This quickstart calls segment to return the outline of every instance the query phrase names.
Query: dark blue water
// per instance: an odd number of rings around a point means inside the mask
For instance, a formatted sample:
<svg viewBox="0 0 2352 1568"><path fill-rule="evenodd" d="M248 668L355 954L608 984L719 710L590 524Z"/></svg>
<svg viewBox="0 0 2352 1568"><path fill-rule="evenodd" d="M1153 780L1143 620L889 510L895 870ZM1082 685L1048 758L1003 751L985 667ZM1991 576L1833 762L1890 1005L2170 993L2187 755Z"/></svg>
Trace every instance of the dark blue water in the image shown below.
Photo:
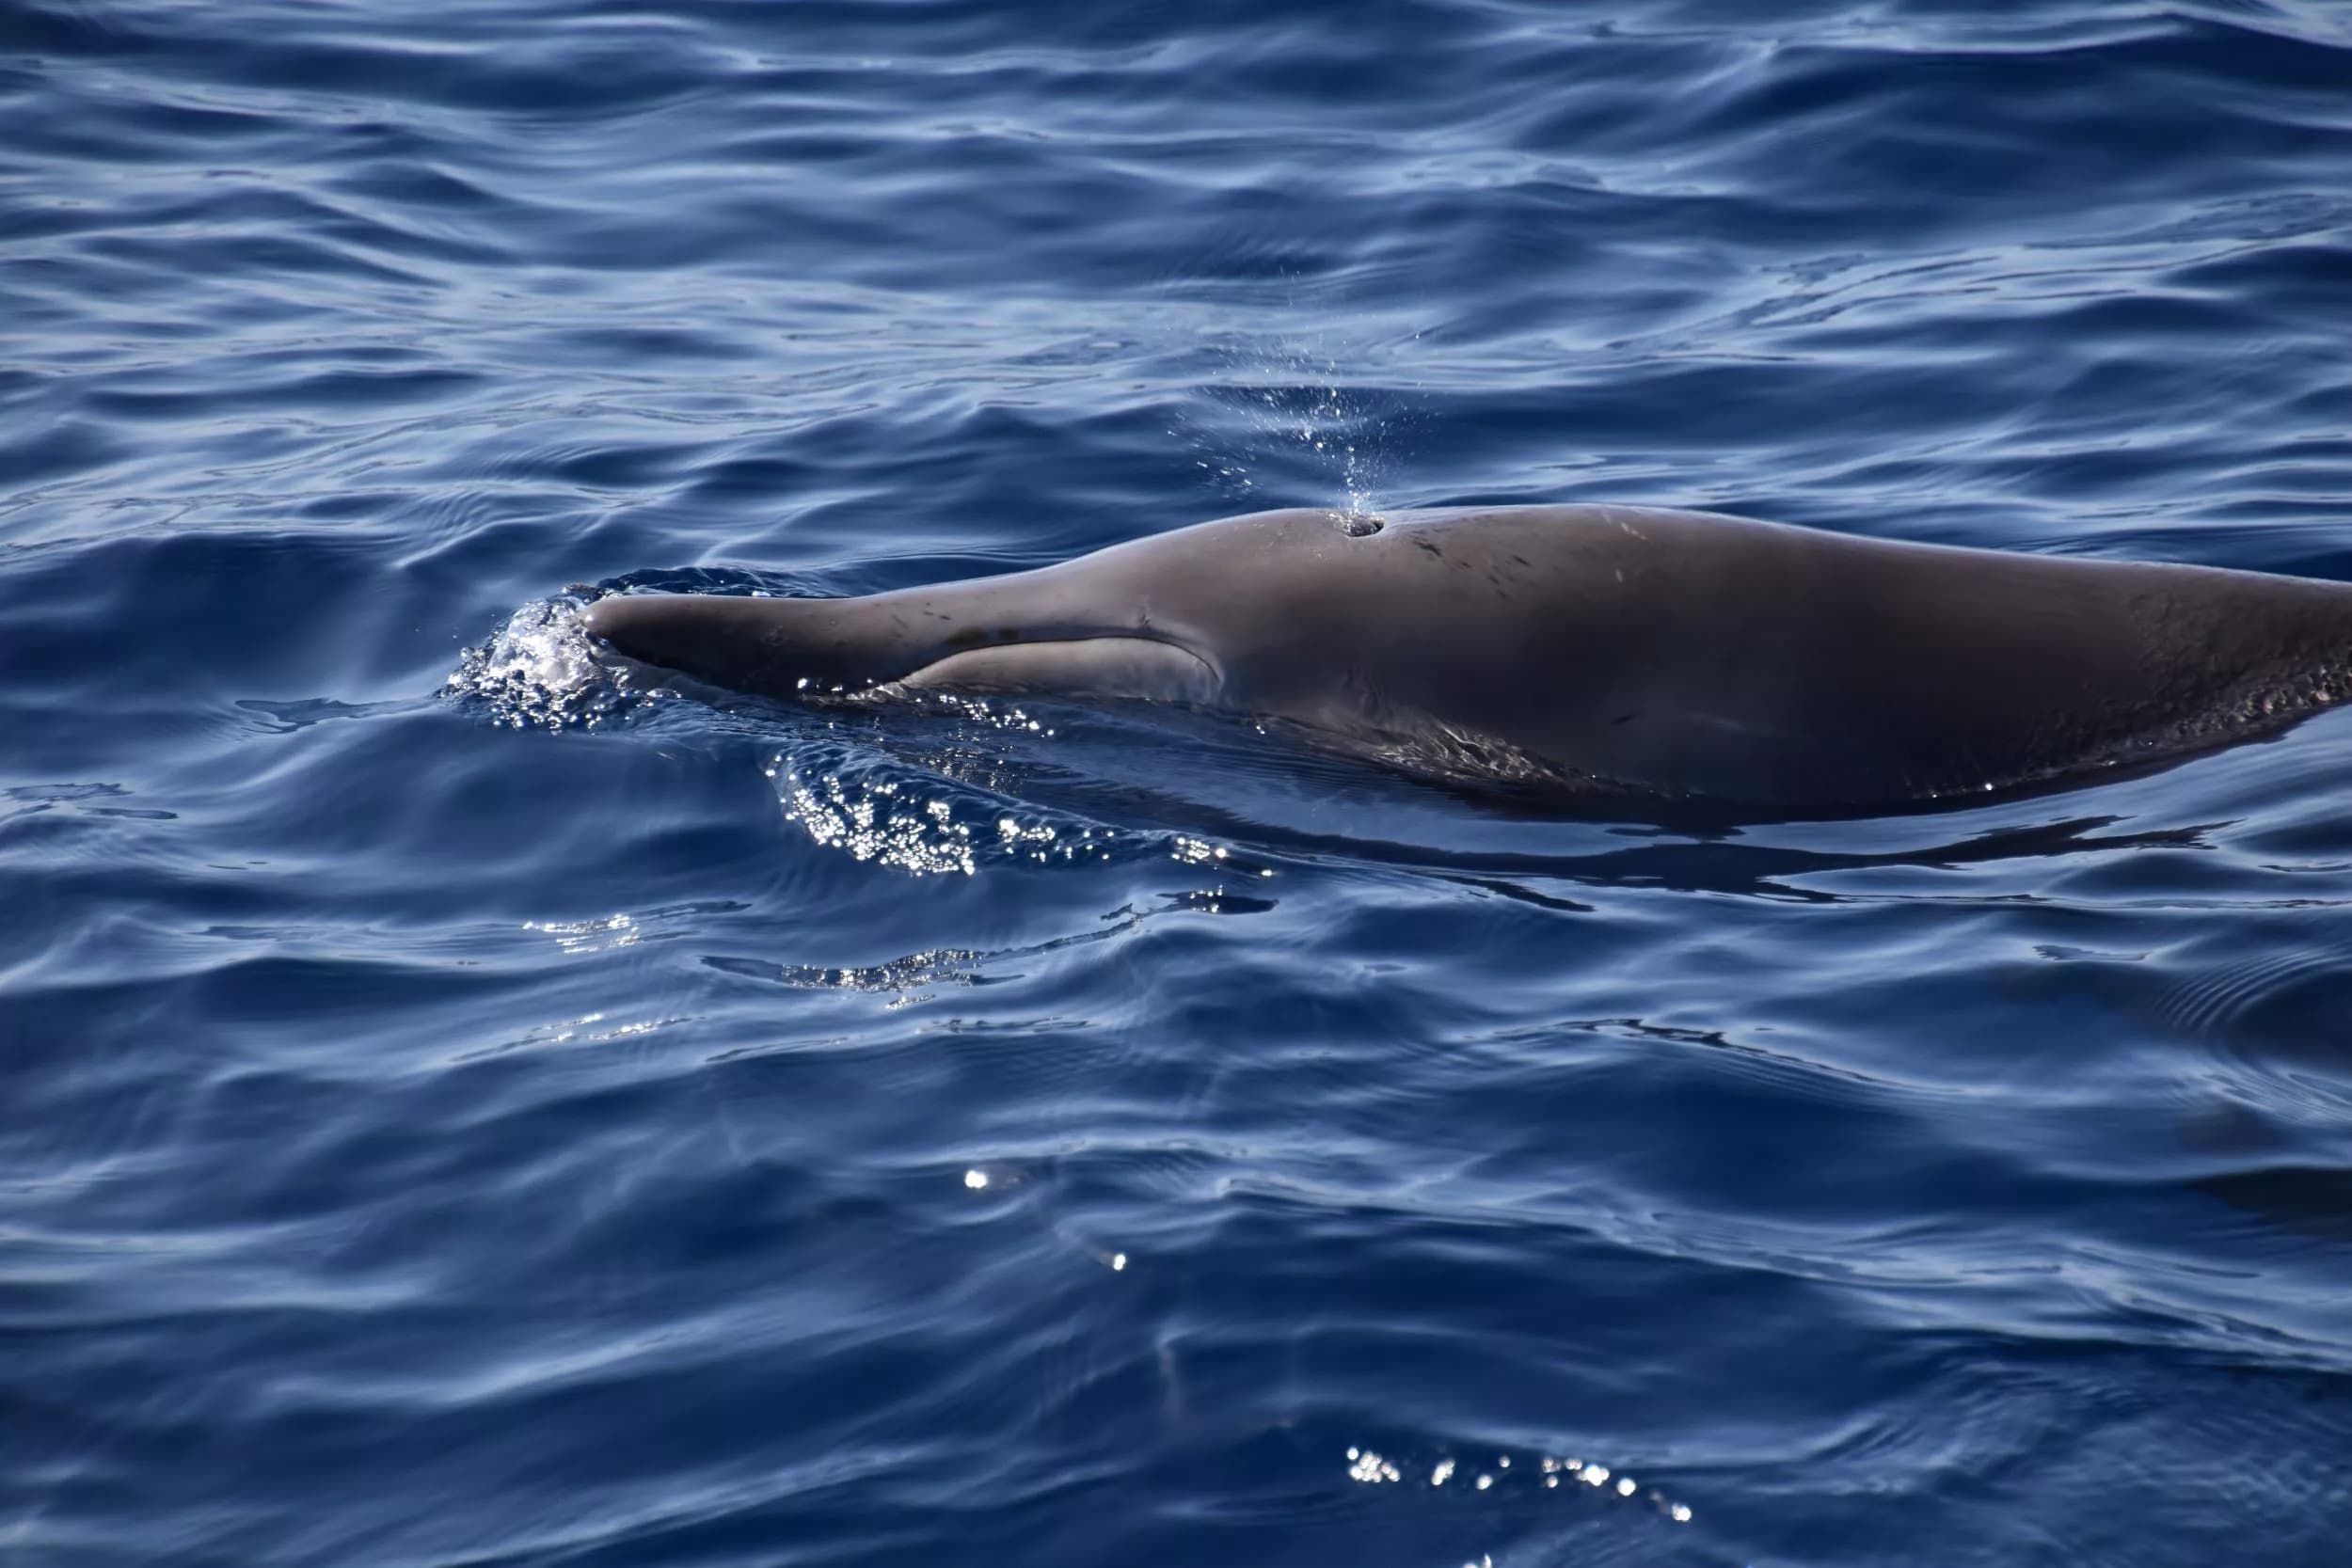
<svg viewBox="0 0 2352 1568"><path fill-rule="evenodd" d="M586 653L573 584L848 593L1035 564L1209 516L1275 505L1593 499L1705 506L1883 536L2352 576L2352 12L2328 0L2156 6L1457 0L1406 6L0 2L0 1557L18 1564L2125 1564L2343 1563L2352 1501L2352 714L2154 775L1975 811L1714 834L1525 816L1217 729L1035 706L964 716L798 714L621 686Z"/></svg>

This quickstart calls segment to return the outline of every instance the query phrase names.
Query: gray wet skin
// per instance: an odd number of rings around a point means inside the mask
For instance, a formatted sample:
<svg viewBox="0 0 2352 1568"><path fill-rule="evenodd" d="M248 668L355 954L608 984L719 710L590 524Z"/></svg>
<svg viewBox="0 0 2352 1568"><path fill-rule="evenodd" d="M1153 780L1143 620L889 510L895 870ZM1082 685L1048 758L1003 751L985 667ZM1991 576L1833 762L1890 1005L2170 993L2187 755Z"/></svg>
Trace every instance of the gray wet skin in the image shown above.
<svg viewBox="0 0 2352 1568"><path fill-rule="evenodd" d="M1286 721L1313 738L1422 771L1788 810L1863 808L1947 800L2185 753L2271 731L2352 696L2352 585L2234 571L1887 542L1713 515L1636 507L1562 506L1396 513L1365 535L1334 512L1290 509L1204 523L1028 572L838 600L666 595L608 597L587 611L588 631L627 656L739 690L788 697L871 688L1174 701Z"/></svg>

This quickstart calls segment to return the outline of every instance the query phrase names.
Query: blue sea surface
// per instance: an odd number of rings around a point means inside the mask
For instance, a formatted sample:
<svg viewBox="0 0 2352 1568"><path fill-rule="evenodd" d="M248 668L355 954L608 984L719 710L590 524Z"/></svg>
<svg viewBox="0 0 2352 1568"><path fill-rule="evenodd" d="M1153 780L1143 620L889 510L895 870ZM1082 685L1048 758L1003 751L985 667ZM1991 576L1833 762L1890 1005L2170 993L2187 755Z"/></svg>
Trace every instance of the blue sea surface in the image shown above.
<svg viewBox="0 0 2352 1568"><path fill-rule="evenodd" d="M804 712L628 679L580 633L578 605L620 587L839 594L1026 567L1213 516L1276 506L1600 500L1708 507L1874 536L2352 577L2352 8L2330 0L1874 0L1127 4L685 0L0 0L0 1559L11 1564L644 1565L2311 1565L2352 1556L2352 711L2161 772L1966 810L1722 831L1535 812L1299 752L1239 726L1002 701L955 713Z"/></svg>

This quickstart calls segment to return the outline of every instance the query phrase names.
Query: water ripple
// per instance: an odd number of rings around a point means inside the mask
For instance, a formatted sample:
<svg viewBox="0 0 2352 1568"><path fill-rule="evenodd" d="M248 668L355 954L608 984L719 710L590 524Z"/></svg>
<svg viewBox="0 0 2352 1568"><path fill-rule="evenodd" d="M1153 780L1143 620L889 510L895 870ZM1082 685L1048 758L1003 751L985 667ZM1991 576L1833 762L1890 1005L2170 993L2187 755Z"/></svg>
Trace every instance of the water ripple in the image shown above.
<svg viewBox="0 0 2352 1568"><path fill-rule="evenodd" d="M615 590L849 594L1029 565L1260 505L1595 499L1710 505L1874 535L2352 577L2352 399L2342 373L2349 24L2306 0L1987 8L1644 0L1604 15L1508 0L1437 0L1348 18L1301 8L496 0L475 8L10 0L0 20L0 1012L9 1419L0 1424L0 1538L28 1562L1057 1561L2334 1564L2352 1498L2352 1148L2340 974L2352 893L2351 721L2065 795L1897 819L1767 827L1550 818L1308 753L1248 724L1040 704L787 708L650 679L589 646L578 608Z"/></svg>

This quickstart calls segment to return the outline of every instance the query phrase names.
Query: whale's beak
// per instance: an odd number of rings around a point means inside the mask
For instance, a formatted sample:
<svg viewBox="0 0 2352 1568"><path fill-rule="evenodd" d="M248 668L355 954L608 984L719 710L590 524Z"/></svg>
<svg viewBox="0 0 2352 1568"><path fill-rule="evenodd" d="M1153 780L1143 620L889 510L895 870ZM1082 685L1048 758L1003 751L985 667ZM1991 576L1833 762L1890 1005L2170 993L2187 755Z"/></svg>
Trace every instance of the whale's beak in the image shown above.
<svg viewBox="0 0 2352 1568"><path fill-rule="evenodd" d="M675 631L680 618L667 605L665 596L612 596L590 604L580 618L587 635L632 659L654 664L669 664L662 655L673 640L663 634Z"/></svg>
<svg viewBox="0 0 2352 1568"><path fill-rule="evenodd" d="M898 622L862 611L864 600L798 599L685 594L619 594L595 602L582 614L587 635L631 659L749 692L787 696L809 690L856 689L900 673L911 664Z"/></svg>
<svg viewBox="0 0 2352 1568"><path fill-rule="evenodd" d="M860 599L797 599L675 594L612 596L591 604L582 616L587 634L631 659L746 692L789 698L860 691L886 682L950 691L1050 693L1211 702L1221 689L1219 673L1203 657L1180 644L1110 628L1075 627L1039 639L1026 628L965 614L960 625L925 596L880 595Z"/></svg>
<svg viewBox="0 0 2352 1568"><path fill-rule="evenodd" d="M747 598L670 594L612 596L595 602L582 613L582 624L589 636L632 660L725 684L730 674L755 674L764 672L763 645L771 629L762 613L772 602Z"/></svg>

